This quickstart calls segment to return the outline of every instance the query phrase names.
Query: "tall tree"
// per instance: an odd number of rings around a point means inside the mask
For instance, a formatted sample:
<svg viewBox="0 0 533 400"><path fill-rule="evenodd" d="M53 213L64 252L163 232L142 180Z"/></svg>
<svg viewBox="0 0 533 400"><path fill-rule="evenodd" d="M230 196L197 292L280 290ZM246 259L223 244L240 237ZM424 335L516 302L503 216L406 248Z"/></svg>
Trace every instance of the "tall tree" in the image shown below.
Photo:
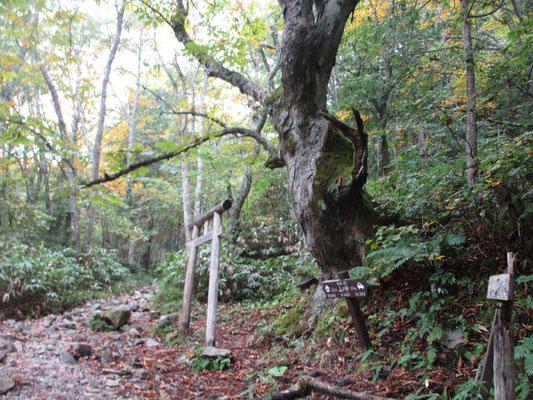
<svg viewBox="0 0 533 400"><path fill-rule="evenodd" d="M460 8L462 20L461 25L462 37L465 61L466 95L467 128L466 139L466 161L467 183L472 186L475 182L477 173L476 159L477 155L477 116L476 105L475 82L475 69L470 20L470 14L472 6L469 0L460 0Z"/></svg>
<svg viewBox="0 0 533 400"><path fill-rule="evenodd" d="M101 147L105 124L107 93L113 62L117 53L122 30L126 1L122 1L117 10L117 17L116 30L111 48L108 57L105 69L100 96L100 107L96 135L93 147L92 158L92 179L96 179L99 175L100 165ZM96 214L94 207L90 204L87 214L87 223L83 245L84 249L89 247L91 243Z"/></svg>
<svg viewBox="0 0 533 400"><path fill-rule="evenodd" d="M365 238L373 234L378 218L372 209L363 190L367 174L367 137L363 129L363 122L358 112L353 110L356 129L346 125L327 113L326 104L328 84L346 22L357 4L355 0L327 0L323 1L299 0L280 0L284 23L280 57L281 77L281 86L269 94L261 87L240 73L229 69L203 48L194 44L186 29L187 10L182 1L177 1L178 6L170 22L176 36L197 58L205 67L209 75L225 80L266 108L280 139L280 155L288 170L289 187L293 197L293 211L305 234L308 246L322 269L324 277L331 277L336 271L362 265Z"/></svg>

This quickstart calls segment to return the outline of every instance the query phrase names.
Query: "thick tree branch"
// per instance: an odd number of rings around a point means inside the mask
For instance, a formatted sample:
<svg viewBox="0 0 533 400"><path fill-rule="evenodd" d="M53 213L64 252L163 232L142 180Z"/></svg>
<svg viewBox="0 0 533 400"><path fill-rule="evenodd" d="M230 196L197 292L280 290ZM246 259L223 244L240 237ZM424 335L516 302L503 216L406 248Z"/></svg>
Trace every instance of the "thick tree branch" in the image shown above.
<svg viewBox="0 0 533 400"><path fill-rule="evenodd" d="M242 93L250 96L262 104L265 96L265 90L239 73L231 70L227 68L221 63L213 58L208 52L195 44L188 34L185 28L185 24L187 12L181 0L177 0L177 7L171 20L170 25L174 32L176 37L205 68L209 76L217 77L229 83L239 89Z"/></svg>
<svg viewBox="0 0 533 400"><path fill-rule="evenodd" d="M281 58L282 80L285 94L290 102L303 103L307 106L313 106L318 111L325 110L327 85L335 62L336 53L343 34L346 21L357 5L358 0L324 0L316 17L313 12L313 2L309 0L281 0L285 23L281 51Z"/></svg>

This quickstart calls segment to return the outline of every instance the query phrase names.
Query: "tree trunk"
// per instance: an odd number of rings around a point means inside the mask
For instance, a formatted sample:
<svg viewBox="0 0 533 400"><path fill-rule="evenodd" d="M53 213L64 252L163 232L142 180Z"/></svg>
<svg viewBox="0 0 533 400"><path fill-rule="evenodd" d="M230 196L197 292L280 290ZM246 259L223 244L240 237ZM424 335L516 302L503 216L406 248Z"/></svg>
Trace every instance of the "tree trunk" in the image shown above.
<svg viewBox="0 0 533 400"><path fill-rule="evenodd" d="M231 241L234 242L236 241L238 232L238 226L243 205L250 191L252 180L252 168L247 162L244 167L242 180L238 192L234 199L232 207L229 211L228 222L228 231Z"/></svg>
<svg viewBox="0 0 533 400"><path fill-rule="evenodd" d="M197 175L195 191L193 216L200 215L201 211L202 196L203 182L203 162L201 156L197 156L197 160L196 173ZM199 101L198 108L199 113L205 113L205 98L207 91L208 76L204 73L204 78L203 85ZM204 132L204 120L202 117L198 122L198 132L203 135Z"/></svg>
<svg viewBox="0 0 533 400"><path fill-rule="evenodd" d="M44 196L45 206L47 210L51 209L50 189L49 180L49 175L48 164L45 151L41 148L39 151L39 167L43 178L44 192ZM42 119L41 103L39 91L37 86L34 86L35 110L37 118Z"/></svg>
<svg viewBox="0 0 533 400"><path fill-rule="evenodd" d="M112 65L119 46L123 23L123 20L125 8L125 1L123 1L118 9L116 31L113 43L107 62L103 78L100 103L99 116L97 124L97 129L92 156L92 172L91 176L93 180L97 179L99 175L100 165L101 146L102 142L106 113L106 108L107 90L111 72ZM94 207L90 204L87 213L88 217L85 235L83 245L84 250L91 245L92 234L96 216Z"/></svg>
<svg viewBox="0 0 533 400"><path fill-rule="evenodd" d="M187 161L181 161L182 183L182 194L183 212L185 231L185 239L188 243L191 239L191 231L190 227L193 219L191 203L190 187L189 176L189 165Z"/></svg>
<svg viewBox="0 0 533 400"><path fill-rule="evenodd" d="M354 118L358 128L351 128L328 114L326 110L327 87L346 21L355 8L357 0L326 0L321 2L306 0L280 0L284 19L284 26L280 57L282 85L267 96L263 89L237 72L231 71L202 49L195 51L195 56L205 67L209 75L223 79L268 108L269 114L280 140L280 154L287 167L289 186L293 199L293 211L305 234L308 247L321 267L323 273L321 278L334 277L337 271L353 268L362 264L365 239L372 236L379 219L362 188L367 177L367 139L359 113L354 110ZM171 22L176 38L188 46L192 41L185 29L186 10L182 1L177 0L178 7Z"/></svg>
<svg viewBox="0 0 533 400"><path fill-rule="evenodd" d="M469 0L460 0L460 7L463 19L461 24L463 45L465 57L466 98L467 116L466 154L466 163L467 181L468 185L473 185L476 179L477 173L476 156L477 158L477 120L475 86L475 67L473 55L469 17Z"/></svg>
<svg viewBox="0 0 533 400"><path fill-rule="evenodd" d="M421 124L417 126L418 133L418 137L419 153L421 158L424 159L430 156L432 154L431 153L427 145L427 143L429 139L429 135L425 126Z"/></svg>
<svg viewBox="0 0 533 400"><path fill-rule="evenodd" d="M380 130L380 133L378 137L377 150L377 164L378 176L383 176L387 172L389 161L390 163L389 150L388 145L387 136L385 132Z"/></svg>
<svg viewBox="0 0 533 400"><path fill-rule="evenodd" d="M139 41L137 53L137 65L136 84L134 100L133 101L131 113L129 117L129 123L127 157L127 165L130 165L133 157L133 146L135 138L136 124L136 117L139 99L141 82L142 51L143 37L143 30L141 29L139 37ZM128 175L126 191L126 198L129 205L131 208L133 205L133 179Z"/></svg>
<svg viewBox="0 0 533 400"><path fill-rule="evenodd" d="M378 220L371 208L362 189L367 177L367 139L359 113L354 110L356 130L326 114L326 89L346 20L355 8L357 1L325 1L322 13L314 20L308 0L302 3L295 1L282 1L285 22L282 41L281 64L283 93L272 101L272 120L280 137L281 153L288 169L289 187L293 196L293 211L305 234L308 247L321 267L324 277L334 277L336 271L350 269L363 263L365 238L370 237Z"/></svg>
<svg viewBox="0 0 533 400"><path fill-rule="evenodd" d="M76 203L77 196L76 187L76 172L71 152L67 150L67 155L63 157L63 161L67 164L66 173L69 190L68 198L69 208L69 215L66 217L69 222L71 231L71 244L77 252L79 249L79 212ZM40 71L50 92L54 106L55 113L58 120L58 126L65 149L69 149L73 146L72 138L74 134L71 131L71 137L69 138L58 94L56 88L51 79L45 66L41 66ZM72 126L73 130L77 125L75 116Z"/></svg>

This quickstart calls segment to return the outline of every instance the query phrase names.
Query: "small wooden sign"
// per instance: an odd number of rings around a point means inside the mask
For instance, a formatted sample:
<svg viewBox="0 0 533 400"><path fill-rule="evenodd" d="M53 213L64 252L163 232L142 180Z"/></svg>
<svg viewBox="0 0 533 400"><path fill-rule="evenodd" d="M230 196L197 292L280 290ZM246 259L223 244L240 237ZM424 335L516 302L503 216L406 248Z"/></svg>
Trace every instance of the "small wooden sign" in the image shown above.
<svg viewBox="0 0 533 400"><path fill-rule="evenodd" d="M366 297L368 292L368 285L366 281L360 277L356 279L347 279L329 280L323 282L323 288L326 298L339 298L343 297L347 298L354 297Z"/></svg>
<svg viewBox="0 0 533 400"><path fill-rule="evenodd" d="M490 275L487 294L487 299L497 300L502 301L511 301L513 298L513 279L511 278L511 274L500 274L491 276Z"/></svg>

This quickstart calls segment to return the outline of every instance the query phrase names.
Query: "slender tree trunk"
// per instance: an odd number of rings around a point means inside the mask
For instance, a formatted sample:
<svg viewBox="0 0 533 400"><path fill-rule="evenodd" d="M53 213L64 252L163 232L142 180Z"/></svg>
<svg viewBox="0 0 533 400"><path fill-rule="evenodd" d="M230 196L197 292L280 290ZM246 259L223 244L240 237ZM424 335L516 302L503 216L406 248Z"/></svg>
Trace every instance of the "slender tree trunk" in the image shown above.
<svg viewBox="0 0 533 400"><path fill-rule="evenodd" d="M50 188L49 181L49 177L48 164L45 151L41 148L39 151L39 166L41 173L43 177L44 195L44 200L46 209L51 210ZM38 87L34 85L35 110L37 118L41 119L43 118L42 113L40 97Z"/></svg>
<svg viewBox="0 0 533 400"><path fill-rule="evenodd" d="M424 159L428 157L431 153L427 145L429 138L426 127L424 125L420 124L417 129L418 131L418 137L419 153L421 158Z"/></svg>
<svg viewBox="0 0 533 400"><path fill-rule="evenodd" d="M194 208L193 212L195 216L200 215L201 213L202 194L203 186L203 162L201 156L198 156L196 162L196 181L194 203ZM203 87L200 96L198 107L198 113L205 113L205 97L207 92L208 76L207 74L204 74ZM198 122L198 132L203 135L204 129L204 120L202 117Z"/></svg>
<svg viewBox="0 0 533 400"><path fill-rule="evenodd" d="M103 78L101 94L99 116L97 126L97 130L93 148L92 159L92 172L91 176L93 180L98 178L99 174L100 164L101 147L105 122L106 112L106 108L107 90L113 62L119 46L123 24L123 20L125 8L125 0L120 5L117 16L116 32L111 50L107 62ZM84 249L88 248L91 244L93 228L96 216L94 207L90 203L87 213L87 223L83 246Z"/></svg>
<svg viewBox="0 0 533 400"><path fill-rule="evenodd" d="M380 130L380 133L378 137L377 148L377 164L378 176L384 176L388 168L387 167L390 161L389 152L388 142L386 133Z"/></svg>
<svg viewBox="0 0 533 400"><path fill-rule="evenodd" d="M135 139L136 127L136 117L140 93L142 56L143 34L143 30L141 29L139 37L139 41L137 55L137 64L136 85L135 94L132 106L132 110L129 118L129 122L127 164L129 165L133 157L133 147ZM127 202L132 208L133 204L133 181L130 175L128 175L126 191L126 196Z"/></svg>
<svg viewBox="0 0 533 400"><path fill-rule="evenodd" d="M467 181L468 185L472 185L476 182L477 170L476 158L477 156L477 118L476 105L475 82L475 67L473 54L469 16L469 0L460 0L460 7L463 20L461 24L463 45L465 58L466 91L467 123L466 148L466 163Z"/></svg>
<svg viewBox="0 0 533 400"><path fill-rule="evenodd" d="M191 199L189 175L189 166L187 161L181 161L182 185L182 198L183 212L185 231L185 239L188 243L191 239L191 233L190 227L193 219L191 203Z"/></svg>
<svg viewBox="0 0 533 400"><path fill-rule="evenodd" d="M68 198L69 208L69 214L66 219L69 221L71 232L71 239L73 248L77 251L79 250L79 215L76 203L77 199L76 184L76 176L77 174L74 165L73 157L70 151L67 150L67 154L63 159L67 165L66 169L66 173L69 190ZM69 138L57 91L45 67L41 65L40 70L42 75L50 91L55 111L58 121L58 125L62 140L66 149L70 149L73 145L72 138L76 139L71 132L71 137ZM76 126L75 122L76 118L74 118L72 127L74 130Z"/></svg>
<svg viewBox="0 0 533 400"><path fill-rule="evenodd" d="M235 197L233 202L232 207L228 212L228 231L231 241L235 242L237 238L240 218L241 212L245 201L249 194L251 186L252 180L252 169L250 164L246 163L244 167L242 180L238 191Z"/></svg>
<svg viewBox="0 0 533 400"><path fill-rule="evenodd" d="M133 147L135 139L136 127L136 117L139 100L141 81L142 52L143 38L143 30L141 29L139 37L139 40L137 52L137 64L136 85L134 98L131 113L129 117L128 145L127 152L127 164L130 165L133 158ZM133 212L134 205L133 182L132 176L128 175L126 187L126 201L130 208L130 212ZM128 262L131 266L134 262L135 246L138 239L130 236L127 242ZM129 217L132 219L133 215Z"/></svg>

